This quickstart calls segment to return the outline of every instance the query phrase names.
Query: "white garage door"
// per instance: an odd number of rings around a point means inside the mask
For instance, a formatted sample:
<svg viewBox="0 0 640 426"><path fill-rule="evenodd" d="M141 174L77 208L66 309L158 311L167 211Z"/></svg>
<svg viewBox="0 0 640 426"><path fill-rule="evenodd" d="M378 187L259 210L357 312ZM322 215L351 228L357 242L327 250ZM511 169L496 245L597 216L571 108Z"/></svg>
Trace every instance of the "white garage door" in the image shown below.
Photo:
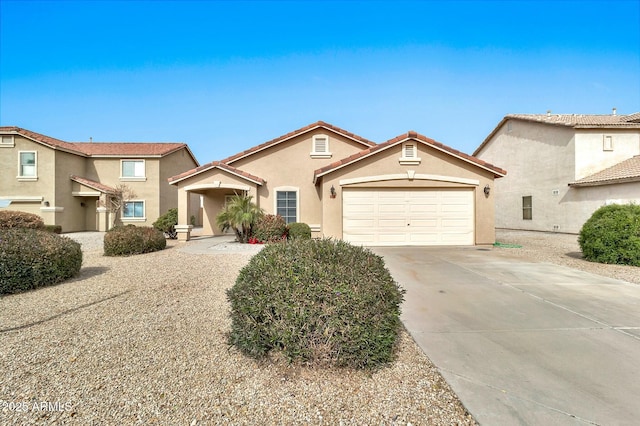
<svg viewBox="0 0 640 426"><path fill-rule="evenodd" d="M344 188L343 193L343 239L350 242L367 246L402 245L474 245L474 199L472 190L433 190L429 189L411 190L370 190L358 189L351 190Z"/></svg>

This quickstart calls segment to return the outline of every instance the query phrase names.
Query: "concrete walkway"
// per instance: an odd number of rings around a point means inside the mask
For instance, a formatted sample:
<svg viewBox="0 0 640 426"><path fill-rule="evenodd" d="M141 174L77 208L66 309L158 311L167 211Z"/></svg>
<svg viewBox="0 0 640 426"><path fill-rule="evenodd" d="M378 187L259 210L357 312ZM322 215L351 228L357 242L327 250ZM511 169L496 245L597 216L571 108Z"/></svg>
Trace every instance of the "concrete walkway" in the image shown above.
<svg viewBox="0 0 640 426"><path fill-rule="evenodd" d="M402 319L412 336L438 368L469 411L481 425L634 425L640 423L640 286L546 263L527 263L502 257L486 248L471 247L467 248L374 248L375 252L383 256L394 277L406 290Z"/></svg>
<svg viewBox="0 0 640 426"><path fill-rule="evenodd" d="M239 254L237 253L253 254L257 253L265 246L261 244L242 244L235 241L235 235L222 235L220 236L197 236L186 242L179 242L177 245L178 250L186 253L199 254L221 254L230 253Z"/></svg>

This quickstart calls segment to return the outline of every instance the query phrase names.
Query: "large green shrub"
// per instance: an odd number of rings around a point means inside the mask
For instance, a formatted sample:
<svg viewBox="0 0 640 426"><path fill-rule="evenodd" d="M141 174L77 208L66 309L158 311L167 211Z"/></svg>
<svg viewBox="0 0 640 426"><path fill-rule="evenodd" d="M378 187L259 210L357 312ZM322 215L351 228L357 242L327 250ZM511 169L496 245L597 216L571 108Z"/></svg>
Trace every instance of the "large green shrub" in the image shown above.
<svg viewBox="0 0 640 426"><path fill-rule="evenodd" d="M632 204L613 204L601 207L595 211L582 227L578 240L584 258L593 262L640 266L640 205Z"/></svg>
<svg viewBox="0 0 640 426"><path fill-rule="evenodd" d="M33 289L38 287L56 284L74 276L79 272L82 264L82 253L80 244L68 238L44 230L23 228L0 229L0 294L16 293Z"/></svg>
<svg viewBox="0 0 640 426"><path fill-rule="evenodd" d="M231 198L225 205L223 209L216 215L216 224L223 232L230 228L234 231L237 240L242 243L247 243L249 239L252 235L252 231L255 224L263 215L263 211L252 200L253 196L235 194Z"/></svg>
<svg viewBox="0 0 640 426"><path fill-rule="evenodd" d="M178 208L173 208L169 210L165 214L161 216L153 223L153 227L159 230L165 234L168 238L175 239L177 238L177 233L174 226L178 224Z"/></svg>
<svg viewBox="0 0 640 426"><path fill-rule="evenodd" d="M278 242L286 239L287 231L287 224L282 216L278 215L267 214L258 219L253 229L253 235L258 241L263 243L270 242Z"/></svg>
<svg viewBox="0 0 640 426"><path fill-rule="evenodd" d="M288 225L288 235L289 239L294 239L298 238L305 239L311 239L311 230L308 224L299 222L295 222Z"/></svg>
<svg viewBox="0 0 640 426"><path fill-rule="evenodd" d="M25 212L8 210L0 210L0 229L22 228L43 229L45 226L42 218L35 214Z"/></svg>
<svg viewBox="0 0 640 426"><path fill-rule="evenodd" d="M291 361L301 361L310 365L324 365L371 369L391 361L400 327L400 307L404 292L394 281L381 258L370 251L344 242L327 239L317 240L295 239L288 243L268 245L241 270L235 285L226 292L231 305L232 328L228 336L229 342L247 355L258 358L266 355L272 350L279 351Z"/></svg>
<svg viewBox="0 0 640 426"><path fill-rule="evenodd" d="M126 256L147 253L161 250L166 247L166 240L162 232L152 227L138 227L131 225L115 227L106 233L104 237L104 254L107 256Z"/></svg>
<svg viewBox="0 0 640 426"><path fill-rule="evenodd" d="M640 266L640 205L631 204L623 205L611 204L613 205L604 206L595 211L583 226L580 232L578 241L585 259L599 263L622 264Z"/></svg>

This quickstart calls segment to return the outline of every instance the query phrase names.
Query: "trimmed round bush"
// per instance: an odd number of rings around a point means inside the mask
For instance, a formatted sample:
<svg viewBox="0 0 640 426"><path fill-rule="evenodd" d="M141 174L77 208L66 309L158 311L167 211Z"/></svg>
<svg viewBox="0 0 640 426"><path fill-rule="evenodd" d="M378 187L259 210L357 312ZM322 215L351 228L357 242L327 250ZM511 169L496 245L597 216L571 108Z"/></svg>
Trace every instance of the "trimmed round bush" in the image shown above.
<svg viewBox="0 0 640 426"><path fill-rule="evenodd" d="M82 263L82 253L80 244L66 237L42 230L25 228L0 229L0 294L17 293L37 288L42 286L53 285L75 276L80 271Z"/></svg>
<svg viewBox="0 0 640 426"><path fill-rule="evenodd" d="M35 214L25 212L8 210L0 210L0 229L24 228L37 229L43 229L45 226L42 218Z"/></svg>
<svg viewBox="0 0 640 426"><path fill-rule="evenodd" d="M640 266L640 205L631 204L623 205L614 204L604 206L595 211L583 226L580 232L578 241L585 259L595 262L613 264L622 264Z"/></svg>
<svg viewBox="0 0 640 426"><path fill-rule="evenodd" d="M278 215L267 214L263 216L257 221L253 227L253 235L258 241L263 243L272 242L277 242L286 239L287 231L287 224L282 216Z"/></svg>
<svg viewBox="0 0 640 426"><path fill-rule="evenodd" d="M273 350L283 355L291 362L296 361L312 365L372 369L393 361L395 345L401 325L400 308L404 292L393 279L379 256L364 248L329 239L316 240L294 239L288 243L268 245L241 270L235 285L226 292L231 305L232 326L227 340L246 355L257 358L265 357Z"/></svg>
<svg viewBox="0 0 640 426"><path fill-rule="evenodd" d="M126 256L147 253L161 250L166 247L166 240L162 232L152 227L137 227L133 225L119 226L113 228L104 235L104 255L109 256Z"/></svg>
<svg viewBox="0 0 640 426"><path fill-rule="evenodd" d="M311 230L309 226L305 223L296 222L288 224L288 235L289 239L294 239L298 238L307 239L311 239Z"/></svg>

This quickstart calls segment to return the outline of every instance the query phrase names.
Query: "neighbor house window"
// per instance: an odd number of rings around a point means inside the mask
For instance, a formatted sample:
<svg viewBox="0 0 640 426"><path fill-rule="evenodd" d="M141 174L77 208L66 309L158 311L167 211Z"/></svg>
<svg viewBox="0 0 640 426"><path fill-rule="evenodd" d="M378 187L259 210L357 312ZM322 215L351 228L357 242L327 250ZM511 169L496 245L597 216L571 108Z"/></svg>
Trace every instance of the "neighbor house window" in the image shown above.
<svg viewBox="0 0 640 426"><path fill-rule="evenodd" d="M606 151L613 151L613 141L612 136L605 135L603 138L603 150Z"/></svg>
<svg viewBox="0 0 640 426"><path fill-rule="evenodd" d="M417 143L402 143L402 149L401 156L399 160L400 164L409 165L419 165L421 160L418 156L417 147Z"/></svg>
<svg viewBox="0 0 640 426"><path fill-rule="evenodd" d="M122 218L125 219L145 219L145 205L144 201L128 201L124 203Z"/></svg>
<svg viewBox="0 0 640 426"><path fill-rule="evenodd" d="M278 190L276 193L276 214L282 216L285 220L286 223L298 222L298 190Z"/></svg>
<svg viewBox="0 0 640 426"><path fill-rule="evenodd" d="M121 173L121 178L130 179L145 179L145 160L121 160L122 168Z"/></svg>
<svg viewBox="0 0 640 426"><path fill-rule="evenodd" d="M532 196L523 196L522 198L522 202L523 220L532 220Z"/></svg>
<svg viewBox="0 0 640 426"><path fill-rule="evenodd" d="M14 139L12 135L2 135L0 139L0 147L14 147Z"/></svg>
<svg viewBox="0 0 640 426"><path fill-rule="evenodd" d="M26 178L30 179L37 178L37 155L35 151L24 151L19 153L19 178Z"/></svg>
<svg viewBox="0 0 640 426"><path fill-rule="evenodd" d="M314 135L312 139L312 151L310 154L312 158L330 158L332 154L329 150L329 139L328 135L321 134L323 135Z"/></svg>

